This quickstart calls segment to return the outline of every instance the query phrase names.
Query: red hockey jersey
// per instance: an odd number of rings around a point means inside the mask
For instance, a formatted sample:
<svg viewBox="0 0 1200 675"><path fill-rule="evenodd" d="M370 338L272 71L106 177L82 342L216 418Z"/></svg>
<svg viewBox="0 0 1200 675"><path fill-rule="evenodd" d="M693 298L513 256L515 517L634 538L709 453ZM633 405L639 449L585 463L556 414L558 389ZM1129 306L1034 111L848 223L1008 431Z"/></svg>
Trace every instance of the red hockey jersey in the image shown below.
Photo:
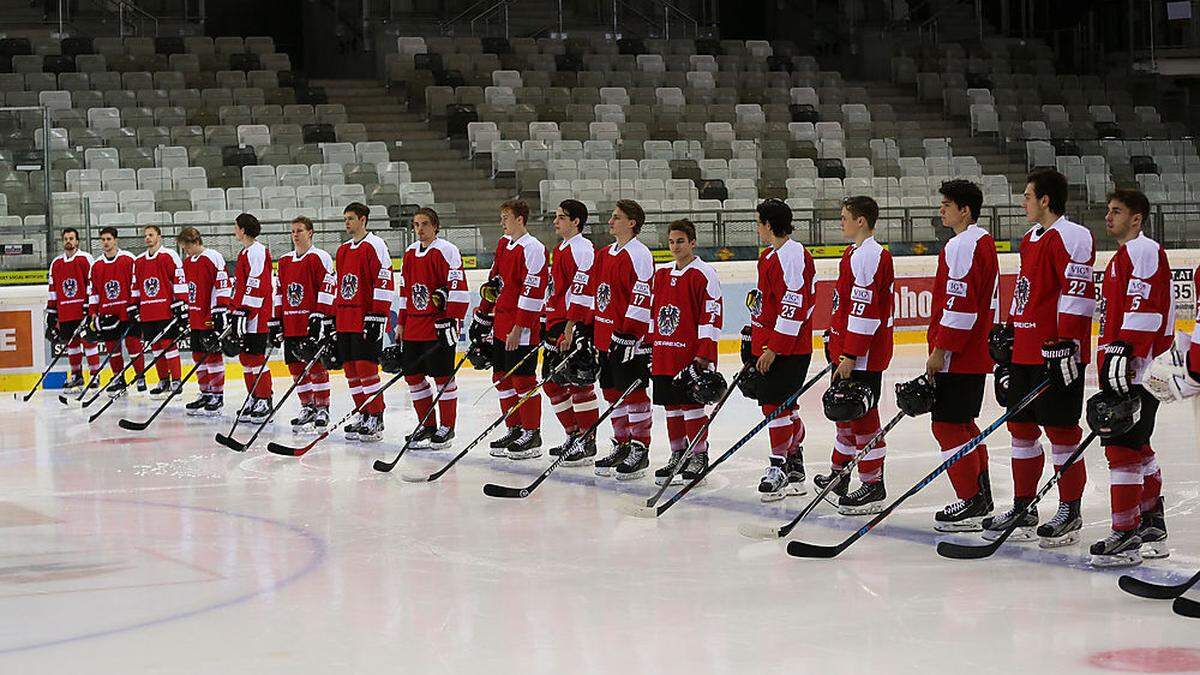
<svg viewBox="0 0 1200 675"><path fill-rule="evenodd" d="M1029 230L1020 243L1020 271L1017 277L1009 317L1014 330L1013 362L1026 365L1043 364L1041 349L1045 340L1057 338L1077 340L1081 346L1079 353L1082 363L1087 364L1091 361L1090 344L1091 319L1095 310L1095 286L1092 276L1095 257L1092 233L1087 228L1061 217L1048 230L1038 225Z"/></svg>
<svg viewBox="0 0 1200 675"><path fill-rule="evenodd" d="M538 344L540 337L540 319L544 308L549 275L544 245L530 234L526 233L517 239L505 241L503 237L498 247L492 275L500 278L500 293L492 309L494 313L493 336L500 341L505 341L515 325L523 328L519 342L523 346Z"/></svg>
<svg viewBox="0 0 1200 675"><path fill-rule="evenodd" d="M547 327L552 327L570 319L582 323L590 323L590 311L594 304L591 297L587 295L588 275L593 265L595 251L593 243L580 233L558 244L554 250L550 274L550 282L545 311Z"/></svg>
<svg viewBox="0 0 1200 675"><path fill-rule="evenodd" d="M1135 384L1141 384L1152 359L1170 348L1174 338L1175 312L1170 265L1163 247L1143 233L1120 247L1110 260L1105 270L1101 293L1097 363L1102 363L1104 345L1119 340L1127 342L1134 348L1130 365Z"/></svg>
<svg viewBox="0 0 1200 675"><path fill-rule="evenodd" d="M322 249L312 246L302 255L298 256L294 250L281 256L277 264L277 282L275 290L274 307L275 318L281 321L282 330L285 337L302 337L307 335L309 316L314 313L332 316L333 295L330 291L335 283L332 257Z"/></svg>
<svg viewBox="0 0 1200 675"><path fill-rule="evenodd" d="M189 327L194 330L212 329L212 312L215 307L228 305L231 293L231 285L224 258L216 249L206 248L198 255L185 257L183 261L183 269L187 287L187 295Z"/></svg>
<svg viewBox="0 0 1200 675"><path fill-rule="evenodd" d="M993 238L981 227L971 225L951 238L940 253L932 293L932 313L927 335L929 349L940 348L947 351L943 373L984 374L991 372L993 365L987 346L987 337L997 317L999 308L998 259Z"/></svg>
<svg viewBox="0 0 1200 675"><path fill-rule="evenodd" d="M273 315L273 276L272 261L268 248L260 242L255 241L239 252L235 267L232 296L230 300L231 309L243 311L247 315L246 328L247 333L268 333L268 321Z"/></svg>
<svg viewBox="0 0 1200 675"><path fill-rule="evenodd" d="M77 250L75 254L68 258L65 253L58 256L51 262L48 275L48 292L47 309L57 311L59 322L79 321L88 309L90 272L93 260L90 254Z"/></svg>
<svg viewBox="0 0 1200 675"><path fill-rule="evenodd" d="M833 298L833 310L830 328L831 339L829 351L835 361L843 355L856 356L855 370L883 371L889 366L893 350L893 301L894 272L891 254L871 236L859 245L848 246L842 256Z"/></svg>
<svg viewBox="0 0 1200 675"><path fill-rule="evenodd" d="M613 333L623 333L645 338L649 330L652 302L651 292L654 270L653 256L646 246L635 237L622 247L614 243L603 248L596 254L589 280L589 295L594 298L594 341L598 350L607 352Z"/></svg>
<svg viewBox="0 0 1200 675"><path fill-rule="evenodd" d="M697 357L713 362L717 361L717 348L723 323L723 307L721 286L716 272L711 265L697 257L681 270L673 262L657 268L653 280L652 324L650 330L652 345L652 375L675 376Z"/></svg>
<svg viewBox="0 0 1200 675"><path fill-rule="evenodd" d="M404 340L429 341L438 339L434 321L447 317L456 320L463 320L470 301L460 250L446 239L436 238L429 246L423 248L418 240L405 249L398 290L399 304L397 323L404 328ZM447 293L447 302L443 309L436 308L432 301L432 293L440 288Z"/></svg>
<svg viewBox="0 0 1200 675"><path fill-rule="evenodd" d="M172 316L171 305L176 301L187 302L187 288L181 261L179 255L172 249L161 247L154 253L144 252L135 259L134 274L135 281L132 292L133 304L138 305L140 321L146 322L170 320Z"/></svg>
<svg viewBox="0 0 1200 675"><path fill-rule="evenodd" d="M336 265L337 283L334 293L335 322L337 331L341 333L361 333L363 329L363 318L368 315L388 316L395 295L392 263L386 243L379 236L368 232L360 241L349 240L340 245L336 253Z"/></svg>
<svg viewBox="0 0 1200 675"><path fill-rule="evenodd" d="M122 322L128 319L127 309L131 301L134 273L135 257L128 251L118 250L111 258L103 255L95 259L91 267L90 280L91 290L89 300L90 311L95 314L109 316L117 316Z"/></svg>
<svg viewBox="0 0 1200 675"><path fill-rule="evenodd" d="M760 253L757 267L758 277L756 288L751 294L749 304L752 332L752 351L755 356L760 356L766 346L779 355L812 354L811 318L815 307L815 266L811 254L801 243L788 239L778 250L770 246Z"/></svg>

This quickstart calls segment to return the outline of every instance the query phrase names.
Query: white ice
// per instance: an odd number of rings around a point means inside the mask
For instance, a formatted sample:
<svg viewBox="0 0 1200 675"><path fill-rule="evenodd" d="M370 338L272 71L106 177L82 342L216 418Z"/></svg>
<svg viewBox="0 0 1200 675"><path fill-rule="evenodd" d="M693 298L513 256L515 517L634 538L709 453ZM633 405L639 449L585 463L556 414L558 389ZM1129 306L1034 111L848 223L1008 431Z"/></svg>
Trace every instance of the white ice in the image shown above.
<svg viewBox="0 0 1200 675"><path fill-rule="evenodd" d="M1168 604L1134 598L1117 589L1118 572L1090 569L1085 546L1108 533L1107 469L1099 446L1089 449L1083 544L1055 551L1009 543L988 561L951 561L934 553L933 512L954 498L943 476L839 557L828 561L792 559L781 542L751 541L737 532L739 523L782 524L813 494L763 506L755 491L768 454L765 432L750 442L701 486L658 520L632 518L618 508L654 491L650 477L628 484L593 476L590 468L562 468L527 499L506 501L483 496L484 482L524 486L549 463L548 457L521 462L491 459L484 442L436 484L405 484L399 473L433 471L452 454L412 452L391 475L373 471L372 460L393 455L416 420L402 384L389 393L385 442L353 445L336 436L300 459L268 454L266 441L295 442L283 424L267 431L249 452L239 455L213 443L230 422L187 418L177 406L142 434L118 429L117 418L143 419L153 407L147 398L118 403L93 425L49 391L26 404L9 397L0 412L0 673L452 673L1071 672L1200 668L1200 623L1173 615ZM1150 581L1178 583L1200 568L1200 537L1195 533L1200 474L1192 407L1180 403L1162 408L1154 444L1163 470L1172 556L1132 571ZM940 462L925 419L904 419L889 438L886 474L889 498L897 497ZM482 373L462 375L457 451L497 415L494 393L470 406L489 383ZM819 412L820 384L804 397L808 475L828 471L832 426ZM725 451L760 417L755 407L735 393L712 430L712 456ZM822 505L791 537L827 545L839 541L866 520L837 516ZM988 443L999 505L1010 502L1009 437L1002 429ZM884 388L918 373L922 348L902 346ZM665 424L656 410L652 469L666 460ZM562 431L546 403L542 416L546 447L560 442ZM338 379L334 389L334 418L347 411L346 385ZM980 427L1001 414L989 393ZM231 379L227 407L231 412L245 388ZM1040 510L1046 519L1058 503L1053 491ZM883 418L895 413L893 396L884 396Z"/></svg>

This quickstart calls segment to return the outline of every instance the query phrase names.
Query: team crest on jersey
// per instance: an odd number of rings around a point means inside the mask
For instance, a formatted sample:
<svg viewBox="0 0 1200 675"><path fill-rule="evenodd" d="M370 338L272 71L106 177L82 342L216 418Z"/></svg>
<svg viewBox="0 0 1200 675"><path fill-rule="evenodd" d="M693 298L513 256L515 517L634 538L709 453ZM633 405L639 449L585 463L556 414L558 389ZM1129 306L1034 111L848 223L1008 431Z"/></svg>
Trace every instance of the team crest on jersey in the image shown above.
<svg viewBox="0 0 1200 675"><path fill-rule="evenodd" d="M119 281L111 280L105 283L104 287L106 298L109 300L116 300L121 292L121 285Z"/></svg>
<svg viewBox="0 0 1200 675"><path fill-rule="evenodd" d="M756 288L750 291L747 296L747 307L752 317L757 318L761 315L763 307L763 294L760 289Z"/></svg>
<svg viewBox="0 0 1200 675"><path fill-rule="evenodd" d="M602 312L606 310L610 303L612 293L610 285L606 283L602 283L597 286L595 301L596 300L597 309Z"/></svg>
<svg viewBox="0 0 1200 675"><path fill-rule="evenodd" d="M837 289L834 289L832 294L831 303L831 312L836 313L838 310L840 302L840 295Z"/></svg>
<svg viewBox="0 0 1200 675"><path fill-rule="evenodd" d="M292 307L299 307L303 301L304 297L304 288L302 284L294 282L288 284L287 291L287 297L288 305Z"/></svg>
<svg viewBox="0 0 1200 675"><path fill-rule="evenodd" d="M412 285L411 294L414 309L418 311L424 311L430 306L430 292L427 286L423 284L417 283Z"/></svg>
<svg viewBox="0 0 1200 675"><path fill-rule="evenodd" d="M1015 314L1022 315L1031 295L1030 281L1022 275L1017 278L1015 283L1014 296L1014 300Z"/></svg>
<svg viewBox="0 0 1200 675"><path fill-rule="evenodd" d="M78 284L77 280L70 278L64 280L62 287L63 295L68 298L74 298L78 292Z"/></svg>
<svg viewBox="0 0 1200 675"><path fill-rule="evenodd" d="M156 277L148 277L143 282L143 294L148 297L157 297L161 289L159 279Z"/></svg>
<svg viewBox="0 0 1200 675"><path fill-rule="evenodd" d="M340 294L343 300L351 300L356 296L358 289L358 279L356 274L347 274L342 277L340 284Z"/></svg>
<svg viewBox="0 0 1200 675"><path fill-rule="evenodd" d="M660 309L656 318L656 330L658 334L665 336L669 336L673 334L679 326L681 314L680 309L673 305L664 305Z"/></svg>
<svg viewBox="0 0 1200 675"><path fill-rule="evenodd" d="M195 283L189 281L187 285L187 300L188 304L195 304L196 298L196 287Z"/></svg>

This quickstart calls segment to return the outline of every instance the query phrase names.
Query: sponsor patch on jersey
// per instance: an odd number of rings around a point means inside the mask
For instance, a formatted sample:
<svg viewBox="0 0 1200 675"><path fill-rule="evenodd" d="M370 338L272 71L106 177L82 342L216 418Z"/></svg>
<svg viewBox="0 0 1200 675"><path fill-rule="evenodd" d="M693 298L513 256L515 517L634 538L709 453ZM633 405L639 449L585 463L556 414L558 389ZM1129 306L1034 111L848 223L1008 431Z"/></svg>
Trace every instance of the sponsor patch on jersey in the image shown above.
<svg viewBox="0 0 1200 675"><path fill-rule="evenodd" d="M293 307L299 307L303 302L305 294L303 285L297 282L293 282L288 284L286 291L288 306Z"/></svg>
<svg viewBox="0 0 1200 675"><path fill-rule="evenodd" d="M377 275L379 279L391 279L393 274L390 268L383 267L379 271Z"/></svg>
<svg viewBox="0 0 1200 675"><path fill-rule="evenodd" d="M447 277L448 281L462 281L465 277L464 270L453 269L449 271Z"/></svg>
<svg viewBox="0 0 1200 675"><path fill-rule="evenodd" d="M600 283L596 290L596 307L601 312L606 311L611 301L611 286L607 283Z"/></svg>
<svg viewBox="0 0 1200 675"><path fill-rule="evenodd" d="M347 273L342 278L339 287L339 292L343 300L351 300L356 296L359 286L357 274Z"/></svg>
<svg viewBox="0 0 1200 675"><path fill-rule="evenodd" d="M1131 296L1135 296L1148 299L1151 289L1150 284L1143 280L1130 278L1127 288L1127 295Z"/></svg>
<svg viewBox="0 0 1200 675"><path fill-rule="evenodd" d="M947 280L946 289L947 294L954 296L963 298L967 297L968 291L968 286L966 282L959 280Z"/></svg>
<svg viewBox="0 0 1200 675"><path fill-rule="evenodd" d="M852 302L857 302L868 303L872 302L873 296L873 292L871 289L854 286L851 290L851 298Z"/></svg>
<svg viewBox="0 0 1200 675"><path fill-rule="evenodd" d="M160 283L158 277L149 277L143 280L143 294L148 297L152 298L158 296L161 289Z"/></svg>
<svg viewBox="0 0 1200 675"><path fill-rule="evenodd" d="M707 300L705 306L705 312L716 315L720 314L722 307L720 302L713 300Z"/></svg>
<svg viewBox="0 0 1200 675"><path fill-rule="evenodd" d="M643 281L639 281L634 284L632 288L632 294L648 295L647 296L651 294L651 290L649 284Z"/></svg>
<svg viewBox="0 0 1200 675"><path fill-rule="evenodd" d="M62 288L63 295L68 298L73 298L78 294L79 289L77 280L72 278L68 278L63 281Z"/></svg>
<svg viewBox="0 0 1200 675"><path fill-rule="evenodd" d="M584 284L588 282L589 278L587 272L577 271L573 278L573 283Z"/></svg>
<svg viewBox="0 0 1200 675"><path fill-rule="evenodd" d="M535 288L539 288L541 285L541 277L538 275L534 275L530 274L525 277L524 284L526 287Z"/></svg>
<svg viewBox="0 0 1200 675"><path fill-rule="evenodd" d="M660 308L655 320L656 322L656 330L659 335L668 336L672 335L679 327L681 312L677 306L671 305L665 305Z"/></svg>
<svg viewBox="0 0 1200 675"><path fill-rule="evenodd" d="M248 277L246 280L246 287L252 289L259 288L260 284L260 280L256 277Z"/></svg>
<svg viewBox="0 0 1200 675"><path fill-rule="evenodd" d="M1065 278L1072 279L1087 281L1092 281L1092 266L1073 262L1067 265L1065 271Z"/></svg>
<svg viewBox="0 0 1200 675"><path fill-rule="evenodd" d="M423 311L429 307L431 298L429 289L425 284L415 283L412 287L410 292L414 310Z"/></svg>
<svg viewBox="0 0 1200 675"><path fill-rule="evenodd" d="M798 306L803 305L803 299L802 295L793 291L787 291L782 298L782 303Z"/></svg>
<svg viewBox="0 0 1200 675"><path fill-rule="evenodd" d="M115 280L110 280L105 283L104 287L106 298L109 300L115 300L119 297L121 290L121 285L119 281Z"/></svg>

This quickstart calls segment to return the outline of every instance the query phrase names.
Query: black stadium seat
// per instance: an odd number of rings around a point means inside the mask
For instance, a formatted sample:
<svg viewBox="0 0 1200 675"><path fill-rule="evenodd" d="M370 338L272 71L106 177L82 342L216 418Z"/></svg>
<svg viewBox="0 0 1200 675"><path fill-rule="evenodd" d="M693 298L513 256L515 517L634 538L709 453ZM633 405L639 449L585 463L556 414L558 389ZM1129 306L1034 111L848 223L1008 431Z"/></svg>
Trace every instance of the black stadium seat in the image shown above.
<svg viewBox="0 0 1200 675"><path fill-rule="evenodd" d="M467 126L470 122L474 122L478 121L478 115L474 105L468 104L451 104L446 107L446 116L447 136L451 138L467 138Z"/></svg>
<svg viewBox="0 0 1200 675"><path fill-rule="evenodd" d="M789 107L792 122L804 122L817 123L820 119L817 109L812 104L790 104Z"/></svg>
<svg viewBox="0 0 1200 675"><path fill-rule="evenodd" d="M485 37L481 39L481 44L483 53L502 54L508 54L512 51L510 43L506 38L498 37Z"/></svg>
<svg viewBox="0 0 1200 675"><path fill-rule="evenodd" d="M93 41L91 37L68 37L61 40L61 51L63 56L76 56L82 54L91 54L95 53Z"/></svg>
<svg viewBox="0 0 1200 675"><path fill-rule="evenodd" d="M728 191L723 180L716 179L710 180L702 180L699 186L699 199L715 199L725 201L728 197Z"/></svg>
<svg viewBox="0 0 1200 675"><path fill-rule="evenodd" d="M841 160L836 158L824 158L815 160L819 178L832 178L845 179L846 175L845 169Z"/></svg>
<svg viewBox="0 0 1200 675"><path fill-rule="evenodd" d="M305 144L312 144L337 141L335 132L333 126L328 124L307 124L303 126L303 139Z"/></svg>
<svg viewBox="0 0 1200 675"><path fill-rule="evenodd" d="M76 69L74 57L58 55L46 55L43 60L43 72L57 74L62 73L75 72Z"/></svg>
<svg viewBox="0 0 1200 675"><path fill-rule="evenodd" d="M261 62L258 54L250 53L230 54L230 70L249 72L255 70L261 70Z"/></svg>
<svg viewBox="0 0 1200 675"><path fill-rule="evenodd" d="M172 36L170 37L155 37L155 47L156 53L166 55L187 53L182 37Z"/></svg>
<svg viewBox="0 0 1200 675"><path fill-rule="evenodd" d="M246 147L231 145L222 147L222 162L224 166L231 167L241 167L250 166L258 164L257 156L253 147L245 146Z"/></svg>

